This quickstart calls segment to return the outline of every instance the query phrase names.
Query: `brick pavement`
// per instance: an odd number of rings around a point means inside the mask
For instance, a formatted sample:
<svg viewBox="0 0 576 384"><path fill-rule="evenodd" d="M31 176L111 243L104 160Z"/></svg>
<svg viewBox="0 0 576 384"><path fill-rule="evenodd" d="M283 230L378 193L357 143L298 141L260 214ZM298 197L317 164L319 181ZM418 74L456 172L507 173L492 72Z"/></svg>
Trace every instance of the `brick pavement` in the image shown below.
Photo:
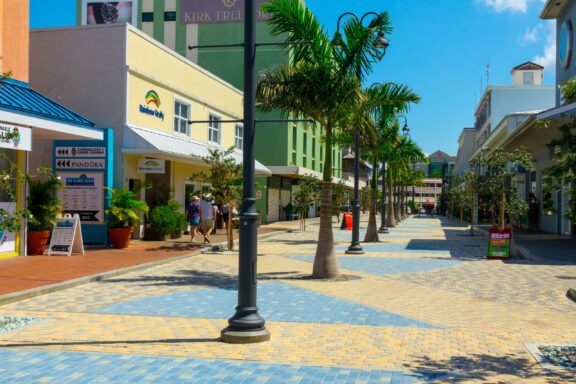
<svg viewBox="0 0 576 384"><path fill-rule="evenodd" d="M141 241L133 240L128 249L87 249L84 256L75 254L71 256L35 256L0 259L0 295L46 286L101 273L177 257L201 250L201 246L189 242L189 236L186 235L180 239L161 241ZM263 234L284 230L295 226L295 223L279 223L260 227L259 232ZM225 231L219 230L219 234L210 236L212 243L216 244L226 242ZM237 230L234 239L238 239Z"/></svg>
<svg viewBox="0 0 576 384"><path fill-rule="evenodd" d="M318 281L305 278L311 271L317 226L311 225L308 232L284 233L259 242L259 305L273 336L270 342L252 345L221 344L217 339L235 305L236 253L198 254L190 258L0 307L0 316L33 317L40 320L0 335L0 376L12 383L159 382L217 382L454 383L575 383L576 373L568 371L551 371L541 368L525 347L526 342L538 344L575 344L574 316L575 304L557 294L567 276L576 276L575 265L541 266L521 262L484 261L486 238L464 236L465 228L433 218L412 218L382 237L382 244L365 245L366 255L351 257L338 252L342 273L350 278L339 281ZM335 230L338 247L346 247L350 232Z"/></svg>

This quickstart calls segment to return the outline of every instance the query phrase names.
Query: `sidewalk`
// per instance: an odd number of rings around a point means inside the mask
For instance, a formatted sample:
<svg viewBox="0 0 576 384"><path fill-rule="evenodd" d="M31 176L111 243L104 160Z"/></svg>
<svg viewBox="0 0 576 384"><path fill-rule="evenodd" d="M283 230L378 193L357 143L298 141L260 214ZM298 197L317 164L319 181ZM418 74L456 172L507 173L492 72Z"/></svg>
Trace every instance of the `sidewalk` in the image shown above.
<svg viewBox="0 0 576 384"><path fill-rule="evenodd" d="M38 382L55 384L114 383L318 383L387 383L391 384L490 383L574 383L574 371L544 369L528 346L576 346L574 327L576 305L565 297L566 284L576 277L576 265L537 264L521 258L507 262L485 259L486 236L468 236L466 227L440 217L409 218L393 228L376 243L362 243L365 255L345 255L352 233L339 229L339 223L333 223L337 258L342 278L331 280L310 279L319 227L311 221L307 231L285 231L258 241L258 309L272 335L270 342L247 345L224 344L218 338L238 303L237 281L238 253L198 253L191 257L0 306L0 382L23 384ZM298 222L277 224L296 229ZM361 240L365 232L366 219L362 217Z"/></svg>
<svg viewBox="0 0 576 384"><path fill-rule="evenodd" d="M13 294L31 290L30 296L55 290L91 281L99 280L131 270L171 261L190 256L203 250L205 246L189 243L189 234L179 239L163 241L146 241L132 240L130 246L126 249L110 249L112 248L87 249L84 256L75 254L71 256L48 256L46 251L43 256L23 256L5 259L0 259L0 303L11 302ZM298 227L298 221L292 222L280 222L259 226L259 236L292 229ZM225 230L218 230L218 234L210 236L213 244L225 244L226 240ZM238 240L237 229L234 238Z"/></svg>
<svg viewBox="0 0 576 384"><path fill-rule="evenodd" d="M530 262L537 264L566 265L576 265L576 236L570 236L547 233L537 230L524 229L514 229L514 236L517 249L521 257ZM490 225L478 225L474 227L487 235Z"/></svg>

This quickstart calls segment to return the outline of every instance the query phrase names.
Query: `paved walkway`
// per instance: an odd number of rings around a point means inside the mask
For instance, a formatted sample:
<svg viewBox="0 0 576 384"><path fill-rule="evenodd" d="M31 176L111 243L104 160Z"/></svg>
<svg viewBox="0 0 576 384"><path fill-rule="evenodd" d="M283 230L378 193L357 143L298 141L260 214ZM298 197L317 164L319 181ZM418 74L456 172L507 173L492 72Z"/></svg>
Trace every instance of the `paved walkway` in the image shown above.
<svg viewBox="0 0 576 384"><path fill-rule="evenodd" d="M527 345L576 345L576 305L564 296L569 281L576 278L576 266L534 264L527 260L485 261L487 239L481 236L469 237L464 227L435 218L412 218L395 227L376 244L364 244L365 255L351 257L343 253L350 240L350 232L334 230L342 279L327 281L309 280L317 236L317 225L310 225L307 232L284 233L259 241L259 308L273 336L270 342L251 345L222 344L218 338L236 304L237 253L205 253L143 270L2 306L0 316L10 317L14 323L0 337L0 382L22 383L376 383L575 383L575 371L544 369L527 349Z"/></svg>
<svg viewBox="0 0 576 384"><path fill-rule="evenodd" d="M133 240L128 249L87 249L84 256L76 254L69 256L49 256L45 255L41 256L20 257L4 259L0 259L0 303L3 295L51 285L117 270L179 257L204 249L200 245L189 243L189 236L185 234L184 238L162 242L158 241L139 241ZM276 223L260 227L259 234L265 234L297 227L295 223ZM217 235L211 235L211 241L215 244L226 242L225 230L219 230ZM235 239L239 238L236 232Z"/></svg>

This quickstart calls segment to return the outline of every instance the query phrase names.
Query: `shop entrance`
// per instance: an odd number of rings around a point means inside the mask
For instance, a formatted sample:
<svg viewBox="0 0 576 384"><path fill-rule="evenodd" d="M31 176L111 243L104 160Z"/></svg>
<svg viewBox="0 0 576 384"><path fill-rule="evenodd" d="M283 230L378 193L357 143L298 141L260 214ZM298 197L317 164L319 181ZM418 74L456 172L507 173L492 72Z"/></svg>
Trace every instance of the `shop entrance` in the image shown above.
<svg viewBox="0 0 576 384"><path fill-rule="evenodd" d="M165 171L163 174L149 173L146 174L146 183L145 200L151 211L154 207L167 203L170 199L172 190L171 185L171 162L166 160L165 167Z"/></svg>

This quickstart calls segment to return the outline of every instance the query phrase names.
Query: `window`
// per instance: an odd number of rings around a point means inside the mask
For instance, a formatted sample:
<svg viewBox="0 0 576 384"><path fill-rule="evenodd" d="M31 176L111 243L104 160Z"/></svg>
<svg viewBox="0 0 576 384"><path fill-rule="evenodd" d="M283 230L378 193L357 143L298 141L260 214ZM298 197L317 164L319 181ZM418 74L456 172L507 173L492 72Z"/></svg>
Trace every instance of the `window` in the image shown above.
<svg viewBox="0 0 576 384"><path fill-rule="evenodd" d="M316 167L316 137L313 136L312 139L312 167L310 168L315 169Z"/></svg>
<svg viewBox="0 0 576 384"><path fill-rule="evenodd" d="M190 105L177 100L176 99L175 104L174 117L174 132L187 135L189 134L188 127L188 121L190 118Z"/></svg>
<svg viewBox="0 0 576 384"><path fill-rule="evenodd" d="M164 12L164 21L176 21L176 12L174 11L170 11L172 12Z"/></svg>
<svg viewBox="0 0 576 384"><path fill-rule="evenodd" d="M153 22L154 20L154 13L152 12L143 12L142 15L142 22Z"/></svg>
<svg viewBox="0 0 576 384"><path fill-rule="evenodd" d="M307 165L307 133L305 130L303 133L303 153L302 151L303 166L306 167Z"/></svg>
<svg viewBox="0 0 576 384"><path fill-rule="evenodd" d="M297 165L297 128L298 127L294 126L292 128L292 165Z"/></svg>
<svg viewBox="0 0 576 384"><path fill-rule="evenodd" d="M524 72L523 75L523 85L534 85L534 72Z"/></svg>
<svg viewBox="0 0 576 384"><path fill-rule="evenodd" d="M209 141L211 142L220 144L221 134L221 118L217 116L210 114L209 117Z"/></svg>
<svg viewBox="0 0 576 384"><path fill-rule="evenodd" d="M238 149L243 150L244 134L242 125L236 125L235 130L235 147Z"/></svg>

